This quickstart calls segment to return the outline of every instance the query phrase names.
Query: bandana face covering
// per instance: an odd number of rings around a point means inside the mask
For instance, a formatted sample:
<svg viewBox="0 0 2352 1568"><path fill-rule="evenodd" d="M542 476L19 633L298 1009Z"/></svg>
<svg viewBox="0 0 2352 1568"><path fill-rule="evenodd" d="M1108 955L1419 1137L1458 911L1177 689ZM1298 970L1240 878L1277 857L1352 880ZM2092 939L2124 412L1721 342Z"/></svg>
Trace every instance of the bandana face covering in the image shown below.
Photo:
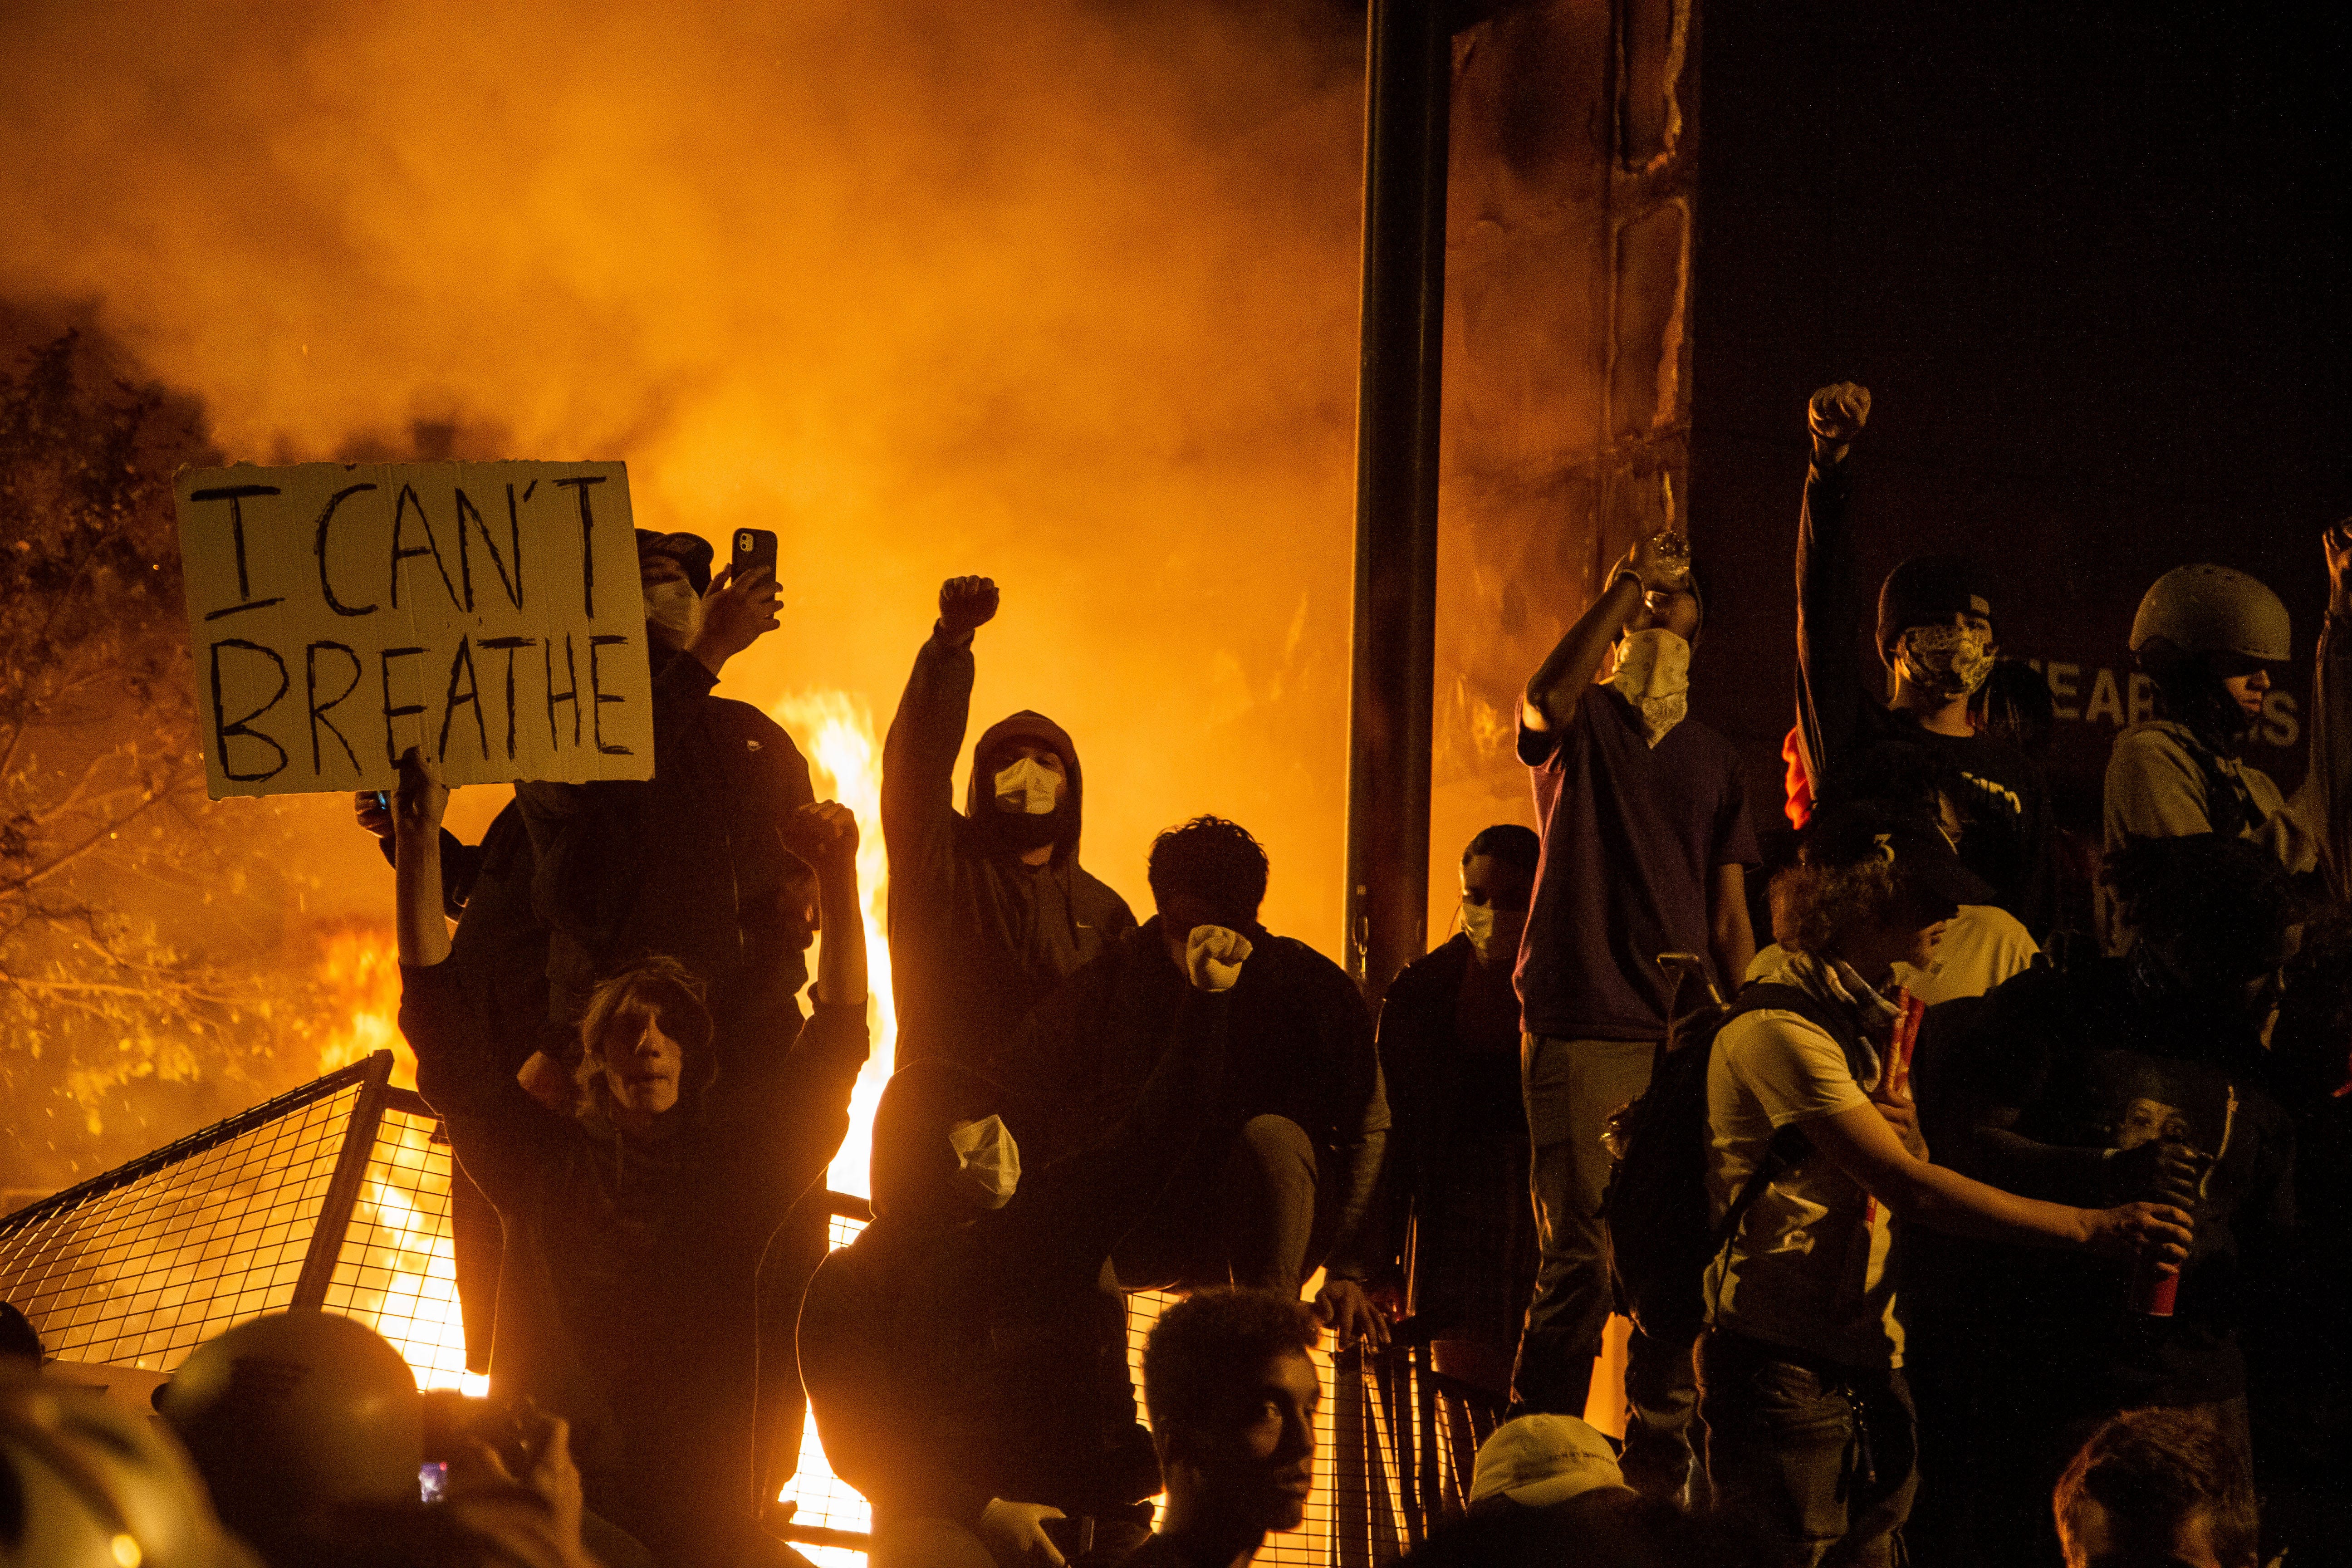
<svg viewBox="0 0 2352 1568"><path fill-rule="evenodd" d="M1916 685L1950 696L1974 693L1989 676L1994 664L1988 634L1979 628L1946 626L1911 627L1904 633L1899 653L1903 674Z"/></svg>
<svg viewBox="0 0 2352 1568"><path fill-rule="evenodd" d="M1009 814L1040 816L1051 814L1055 809L1058 776L1032 758L1021 758L998 772L993 778L993 795L998 810Z"/></svg>
<svg viewBox="0 0 2352 1568"><path fill-rule="evenodd" d="M1481 963L1491 967L1498 959L1515 959L1527 919L1526 911L1500 911L1490 905L1475 905L1465 901L1459 907L1462 925Z"/></svg>
<svg viewBox="0 0 2352 1568"><path fill-rule="evenodd" d="M1654 748L1686 716L1690 646L1670 630L1654 627L1625 635L1618 646L1618 663L1609 684L1640 711L1648 744Z"/></svg>
<svg viewBox="0 0 2352 1568"><path fill-rule="evenodd" d="M958 1123L949 1130L949 1139L959 1159L958 1183L970 1197L987 1209L1003 1209L1017 1190L1021 1168L1017 1142L999 1116L992 1115L979 1121Z"/></svg>

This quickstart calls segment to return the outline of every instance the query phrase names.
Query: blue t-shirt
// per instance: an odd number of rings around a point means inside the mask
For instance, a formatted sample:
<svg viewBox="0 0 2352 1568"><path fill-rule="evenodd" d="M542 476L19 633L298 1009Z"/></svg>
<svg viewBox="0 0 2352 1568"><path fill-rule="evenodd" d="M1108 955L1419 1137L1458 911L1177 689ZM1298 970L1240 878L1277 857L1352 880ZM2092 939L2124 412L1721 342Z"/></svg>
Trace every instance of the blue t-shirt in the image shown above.
<svg viewBox="0 0 2352 1568"><path fill-rule="evenodd" d="M1654 960L1664 951L1700 954L1714 975L1707 893L1717 867L1759 863L1738 760L1729 742L1695 720L1685 719L1652 749L1633 707L1611 689L1597 686L1585 693L1573 717L1553 732L1519 730L1518 754L1530 770L1543 848L1516 976L1526 1033L1554 1037L1637 1040L1663 1038L1671 989ZM1713 976L1727 994L1740 977Z"/></svg>

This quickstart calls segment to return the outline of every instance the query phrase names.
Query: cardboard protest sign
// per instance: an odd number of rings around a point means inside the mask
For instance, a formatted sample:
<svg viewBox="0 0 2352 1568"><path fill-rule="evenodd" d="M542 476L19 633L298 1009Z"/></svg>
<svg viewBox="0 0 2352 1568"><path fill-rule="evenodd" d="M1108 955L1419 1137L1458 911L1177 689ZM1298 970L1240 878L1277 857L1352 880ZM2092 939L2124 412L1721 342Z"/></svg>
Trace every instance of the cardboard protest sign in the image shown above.
<svg viewBox="0 0 2352 1568"><path fill-rule="evenodd" d="M522 462L236 467L181 471L175 484L202 741L211 796L394 788L398 756L412 744L438 758L451 784L530 779L577 782L651 777L655 761L644 610L624 464Z"/></svg>

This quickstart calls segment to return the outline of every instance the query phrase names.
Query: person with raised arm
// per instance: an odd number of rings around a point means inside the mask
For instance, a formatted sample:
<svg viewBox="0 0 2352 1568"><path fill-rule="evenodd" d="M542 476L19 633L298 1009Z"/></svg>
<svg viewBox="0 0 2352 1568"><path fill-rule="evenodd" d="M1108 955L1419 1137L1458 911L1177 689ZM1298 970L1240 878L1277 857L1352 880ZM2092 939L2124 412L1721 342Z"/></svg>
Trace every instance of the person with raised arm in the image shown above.
<svg viewBox="0 0 2352 1568"><path fill-rule="evenodd" d="M941 584L936 626L919 653L885 742L881 813L889 868L889 926L900 1064L943 1055L991 1076L1001 1076L1000 1055L1032 1008L1068 976L1137 923L1124 899L1078 864L1085 787L1077 752L1068 732L1039 713L1022 710L986 730L974 747L964 809L953 805L952 774L967 732L975 672L974 637L998 613L1000 592L990 578L965 576Z"/></svg>
<svg viewBox="0 0 2352 1568"><path fill-rule="evenodd" d="M1725 991L1736 986L1752 954L1745 876L1759 858L1738 757L1724 737L1687 715L1689 658L1705 614L1683 538L1670 531L1639 541L1607 574L1603 589L1529 679L1524 695L1517 751L1531 777L1543 847L1515 976L1521 1009L1523 1091L1533 1153L1531 1184L1541 1261L1513 1373L1514 1411L1582 1416L1612 1299L1609 1241L1600 1214L1611 1162L1601 1138L1606 1118L1645 1090L1675 997L1657 958L1669 951L1696 954L1706 978ZM1629 1351L1627 1473L1641 1490L1675 1494L1690 1467L1686 1435L1693 1396L1687 1344L1658 1343L1638 1331Z"/></svg>
<svg viewBox="0 0 2352 1568"><path fill-rule="evenodd" d="M1904 1011L1888 999L1897 962L1926 969L1947 921L1986 893L1932 819L1856 801L1823 806L1807 826L1801 862L1787 887L1787 956L1746 990L1715 1035L1706 1065L1708 1199L1719 1242L1703 1283L1708 1322L1696 1353L1707 1483L1716 1505L1766 1543L1770 1563L1795 1567L1889 1564L1919 1484L1916 1420L1904 1373L1905 1333L1889 1263L1894 1223L1981 1240L2095 1255L2119 1298L2130 1268L2168 1277L2188 1255L2192 1216L2170 1203L2080 1194L2055 1201L2017 1195L1932 1163L1915 1108L1893 1070L1893 1038Z"/></svg>
<svg viewBox="0 0 2352 1568"><path fill-rule="evenodd" d="M874 1222L820 1267L802 1309L800 1359L827 1459L875 1508L874 1568L939 1568L1117 1561L1147 1536L1160 1477L1149 1436L1136 1422L1123 1301L1103 1283L1105 1260L1152 1204L1211 1121L1228 1060L1234 989L1253 958L1253 941L1234 931L1202 924L1185 941L1185 988L1159 1021L1171 1042L1143 1094L1105 1138L1054 1162L1025 1156L1002 1116L1004 1090L971 1070L934 1056L901 1069L885 1090L873 1130Z"/></svg>
<svg viewBox="0 0 2352 1568"><path fill-rule="evenodd" d="M756 1523L752 1454L757 1348L755 1279L762 1251L793 1204L819 1180L847 1131L849 1097L867 1053L866 958L856 896L855 816L833 802L803 806L782 825L785 847L814 869L821 908L835 917L821 951L813 1017L787 1048L723 1050L698 977L671 958L647 956L594 987L579 1026L579 1061L568 1074L540 1056L520 1075L506 1071L452 963L442 901L438 825L448 795L434 766L411 749L394 803L403 1029L417 1055L419 1089L445 1121L457 1158L499 1210L507 1237L491 1379L494 1397L529 1400L570 1422L589 1506L651 1547L666 1565L793 1561Z"/></svg>
<svg viewBox="0 0 2352 1568"><path fill-rule="evenodd" d="M1797 605L1796 769L1814 803L1854 797L1843 775L1864 753L1889 742L1918 747L1959 784L1966 826L1961 858L1992 890L1992 901L2023 921L2038 942L2046 939L2057 912L2051 800L2042 772L2019 748L1976 727L1970 701L1993 671L2000 643L1995 587L1971 560L1951 555L1916 555L1896 564L1879 588L1874 645L1893 683L1893 697L1882 697L1882 673L1858 657L1863 619L1851 515L1855 466L1852 452L1872 412L1871 394L1857 383L1839 382L1816 390L1807 406L1811 446L1795 556Z"/></svg>

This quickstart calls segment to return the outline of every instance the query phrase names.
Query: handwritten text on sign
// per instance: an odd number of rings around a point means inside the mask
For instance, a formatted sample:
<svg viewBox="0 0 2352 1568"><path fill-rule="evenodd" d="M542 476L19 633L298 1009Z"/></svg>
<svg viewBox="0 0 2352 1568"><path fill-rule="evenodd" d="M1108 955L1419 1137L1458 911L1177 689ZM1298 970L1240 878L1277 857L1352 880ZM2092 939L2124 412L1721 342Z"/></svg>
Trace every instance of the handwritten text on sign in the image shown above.
<svg viewBox="0 0 2352 1568"><path fill-rule="evenodd" d="M412 744L439 759L451 784L532 779L574 782L652 776L654 754L644 613L624 464L519 462L192 468L178 475L175 492L187 586L198 716L212 797L394 787L398 755Z"/></svg>

